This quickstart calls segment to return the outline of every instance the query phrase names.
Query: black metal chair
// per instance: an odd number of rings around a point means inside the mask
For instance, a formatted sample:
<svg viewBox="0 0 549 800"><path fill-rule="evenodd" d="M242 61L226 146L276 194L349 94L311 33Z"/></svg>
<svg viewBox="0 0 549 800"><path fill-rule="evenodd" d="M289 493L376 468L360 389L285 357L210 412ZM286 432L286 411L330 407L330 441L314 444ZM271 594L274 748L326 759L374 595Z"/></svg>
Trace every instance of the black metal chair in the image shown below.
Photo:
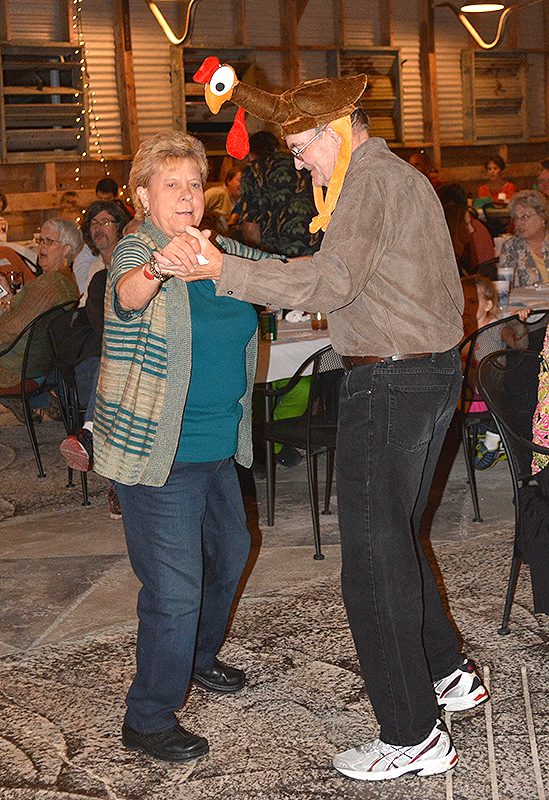
<svg viewBox="0 0 549 800"><path fill-rule="evenodd" d="M0 359L18 347L23 349L22 363L19 384L6 388L0 388L0 398L10 399L15 398L20 399L22 403L25 423L38 469L38 477L45 477L37 441L30 402L32 398L56 388L57 384L55 377L53 360L49 348L45 346L48 325L57 317L65 314L70 317L70 312L76 307L78 301L72 300L56 306L39 315L26 326L9 346L0 351Z"/></svg>
<svg viewBox="0 0 549 800"><path fill-rule="evenodd" d="M317 464L317 455L326 453L326 481L323 514L329 514L336 441L339 387L344 371L342 359L329 345L319 350L304 361L287 384L275 390L269 385L257 386L255 390L265 396L265 422L263 430L266 449L267 524L272 527L274 520L275 470L274 443L286 444L305 451L315 547L314 559L320 560L325 558L321 552ZM277 420L273 420L273 412L277 399L291 390L311 366L312 376L307 411L303 416Z"/></svg>
<svg viewBox="0 0 549 800"><path fill-rule="evenodd" d="M483 206L483 211L485 219L485 224L493 238L499 237L507 232L510 222L510 215L507 208L500 208L487 206Z"/></svg>
<svg viewBox="0 0 549 800"><path fill-rule="evenodd" d="M80 403L74 366L63 357L64 349L61 344L65 338L71 335L71 315L67 314L52 320L47 329L47 338L55 368L56 382L56 391L62 414L63 422L67 435L72 435L82 428L87 407ZM88 495L87 476L86 472L80 472L80 476L83 499L82 505L86 506L91 505ZM67 488L74 488L73 469L68 466L68 475Z"/></svg>
<svg viewBox="0 0 549 800"><path fill-rule="evenodd" d="M501 348L499 331L505 326L519 323L524 326L527 334L523 340L526 348L540 352L549 320L549 310L541 310L533 313L527 322L521 324L517 315L500 319L475 331L460 344L460 353L465 354L464 373L459 410L461 433L468 478L473 506L475 522L482 522L479 504L474 463L478 440L478 434L481 426L491 419L490 411L469 412L468 409L474 396L479 394L476 387L476 372L479 364L483 357Z"/></svg>
<svg viewBox="0 0 549 800"><path fill-rule="evenodd" d="M532 472L532 456L534 452L543 453L549 456L549 450L532 442L532 421L537 402L541 360L539 352L527 350L503 350L489 354L483 358L478 367L477 379L480 392L494 419L507 453L513 488L515 508L515 534L512 561L502 623L498 631L502 635L509 634L509 620L516 583L523 555L523 510L524 498L520 488L529 484L535 476Z"/></svg>

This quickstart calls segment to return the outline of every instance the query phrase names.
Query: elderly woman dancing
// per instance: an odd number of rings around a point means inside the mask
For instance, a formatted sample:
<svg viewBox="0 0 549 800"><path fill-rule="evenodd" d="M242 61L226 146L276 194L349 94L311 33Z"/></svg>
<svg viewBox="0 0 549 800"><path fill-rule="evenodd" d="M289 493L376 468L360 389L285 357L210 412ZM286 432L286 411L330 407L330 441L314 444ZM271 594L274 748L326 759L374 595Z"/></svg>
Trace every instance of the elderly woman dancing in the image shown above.
<svg viewBox="0 0 549 800"><path fill-rule="evenodd" d="M234 461L251 466L251 398L256 362L257 318L251 305L232 298L217 298L212 280L186 284L178 256L178 239L188 226L199 226L204 208L203 187L208 169L203 144L189 135L176 131L160 133L143 143L135 157L129 182L137 215L144 220L135 233L129 234L117 245L109 267L106 294L104 341L94 422L95 469L113 481L120 500L126 540L132 566L142 585L138 601L137 671L126 699L127 709L122 732L124 745L164 760L182 762L206 756L209 742L180 726L174 712L183 705L190 681L213 692L230 693L244 688L244 671L223 664L215 657L223 640L233 599L248 556L250 540ZM217 246L228 252L250 254L249 248L218 235Z"/></svg>

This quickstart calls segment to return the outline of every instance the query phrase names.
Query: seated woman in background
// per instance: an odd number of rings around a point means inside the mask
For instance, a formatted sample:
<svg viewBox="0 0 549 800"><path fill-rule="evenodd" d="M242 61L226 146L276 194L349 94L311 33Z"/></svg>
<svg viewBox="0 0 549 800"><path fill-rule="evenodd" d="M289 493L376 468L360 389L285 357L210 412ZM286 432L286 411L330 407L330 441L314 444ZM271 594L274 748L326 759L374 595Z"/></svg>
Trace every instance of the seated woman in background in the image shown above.
<svg viewBox="0 0 549 800"><path fill-rule="evenodd" d="M490 233L485 225L474 216L477 211L469 209L466 191L460 183L451 183L449 184L444 184L437 190L437 194L443 207L451 203L454 203L463 207L469 211L470 221L472 228L470 247L471 261L474 267L473 271L476 272L478 266L495 258L494 242Z"/></svg>
<svg viewBox="0 0 549 800"><path fill-rule="evenodd" d="M463 206L454 202L450 202L443 206L445 216L451 238L458 267L461 275L467 275L474 272L471 249L471 245L472 235L474 231L471 221L471 216L466 206Z"/></svg>
<svg viewBox="0 0 549 800"><path fill-rule="evenodd" d="M492 201L497 205L504 205L509 202L516 190L514 184L505 180L502 174L506 166L504 159L498 155L494 155L487 160L484 165L489 177L488 183L480 186L478 190L478 198L491 197Z"/></svg>
<svg viewBox="0 0 549 800"><path fill-rule="evenodd" d="M481 328L497 321L498 315L498 294L494 283L482 275L476 274L461 278L464 297L463 326L465 338ZM509 348L525 350L528 346L528 333L526 327L516 320L512 320L507 324L487 329L488 346L484 343L482 349L475 345L477 352L473 352L468 390L471 400L467 413L479 413L488 410L476 387L476 372L480 359L489 352ZM485 470L491 468L499 461L506 457L494 421L490 418L483 423L485 435L484 441L479 441L475 458L475 470ZM521 320L525 321L531 310L524 308L517 312ZM465 364L469 350L467 345L461 351L461 357Z"/></svg>
<svg viewBox="0 0 549 800"><path fill-rule="evenodd" d="M0 316L0 350L8 346L31 321L44 312L55 306L71 300L77 300L79 295L78 288L70 267L73 259L82 246L83 241L80 229L75 221L55 218L45 222L38 240L39 247L38 262L42 270L42 274L30 281L16 294L10 292L9 309ZM15 387L19 382L23 356L26 340L26 335L12 350L0 359L0 388ZM47 349L47 342L43 341L43 347Z"/></svg>
<svg viewBox="0 0 549 800"><path fill-rule="evenodd" d="M521 287L544 283L549 283L549 242L547 236L547 222L549 215L549 202L541 192L531 190L524 190L515 194L509 205L509 210L515 226L515 234L503 243L499 261L499 267L511 267L515 268L514 287Z"/></svg>

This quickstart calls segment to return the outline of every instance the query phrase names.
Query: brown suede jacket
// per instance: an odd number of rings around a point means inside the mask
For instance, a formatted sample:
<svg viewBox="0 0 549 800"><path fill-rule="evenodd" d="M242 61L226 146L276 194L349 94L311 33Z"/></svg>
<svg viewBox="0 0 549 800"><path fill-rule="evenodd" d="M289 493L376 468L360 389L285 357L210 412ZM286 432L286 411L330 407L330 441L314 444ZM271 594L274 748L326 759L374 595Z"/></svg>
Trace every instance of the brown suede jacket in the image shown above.
<svg viewBox="0 0 549 800"><path fill-rule="evenodd" d="M328 313L330 335L335 350L341 354L385 356L408 353L443 352L458 344L463 334L462 318L463 294L453 250L441 205L429 181L416 169L392 153L382 138L371 138L357 147L353 153L340 196L319 251L310 259L295 259L287 263L271 260L255 262L229 255L224 255L222 272L216 293L262 304Z"/></svg>

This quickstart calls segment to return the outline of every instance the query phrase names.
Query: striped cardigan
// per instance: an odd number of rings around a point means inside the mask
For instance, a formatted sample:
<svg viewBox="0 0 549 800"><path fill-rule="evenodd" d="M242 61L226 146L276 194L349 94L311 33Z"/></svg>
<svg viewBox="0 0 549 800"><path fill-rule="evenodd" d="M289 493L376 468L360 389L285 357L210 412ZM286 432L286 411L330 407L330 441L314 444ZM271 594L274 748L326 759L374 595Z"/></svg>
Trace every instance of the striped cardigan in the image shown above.
<svg viewBox="0 0 549 800"><path fill-rule="evenodd" d="M108 271L105 299L105 318L102 355L94 420L94 455L95 469L98 473L127 485L142 484L161 487L166 482L176 454L191 372L191 318L187 286L184 281L175 279L163 283L158 293L145 308L139 311L125 311L119 305L115 290L117 280L128 270L149 260L153 250L163 248L169 239L147 219L134 234L129 234L116 246ZM257 335L253 335L246 349L247 389L240 401L243 411L239 427L236 460L244 466L252 466L251 403L257 356ZM222 251L256 260L274 256L245 246L233 240L218 236L217 243Z"/></svg>

